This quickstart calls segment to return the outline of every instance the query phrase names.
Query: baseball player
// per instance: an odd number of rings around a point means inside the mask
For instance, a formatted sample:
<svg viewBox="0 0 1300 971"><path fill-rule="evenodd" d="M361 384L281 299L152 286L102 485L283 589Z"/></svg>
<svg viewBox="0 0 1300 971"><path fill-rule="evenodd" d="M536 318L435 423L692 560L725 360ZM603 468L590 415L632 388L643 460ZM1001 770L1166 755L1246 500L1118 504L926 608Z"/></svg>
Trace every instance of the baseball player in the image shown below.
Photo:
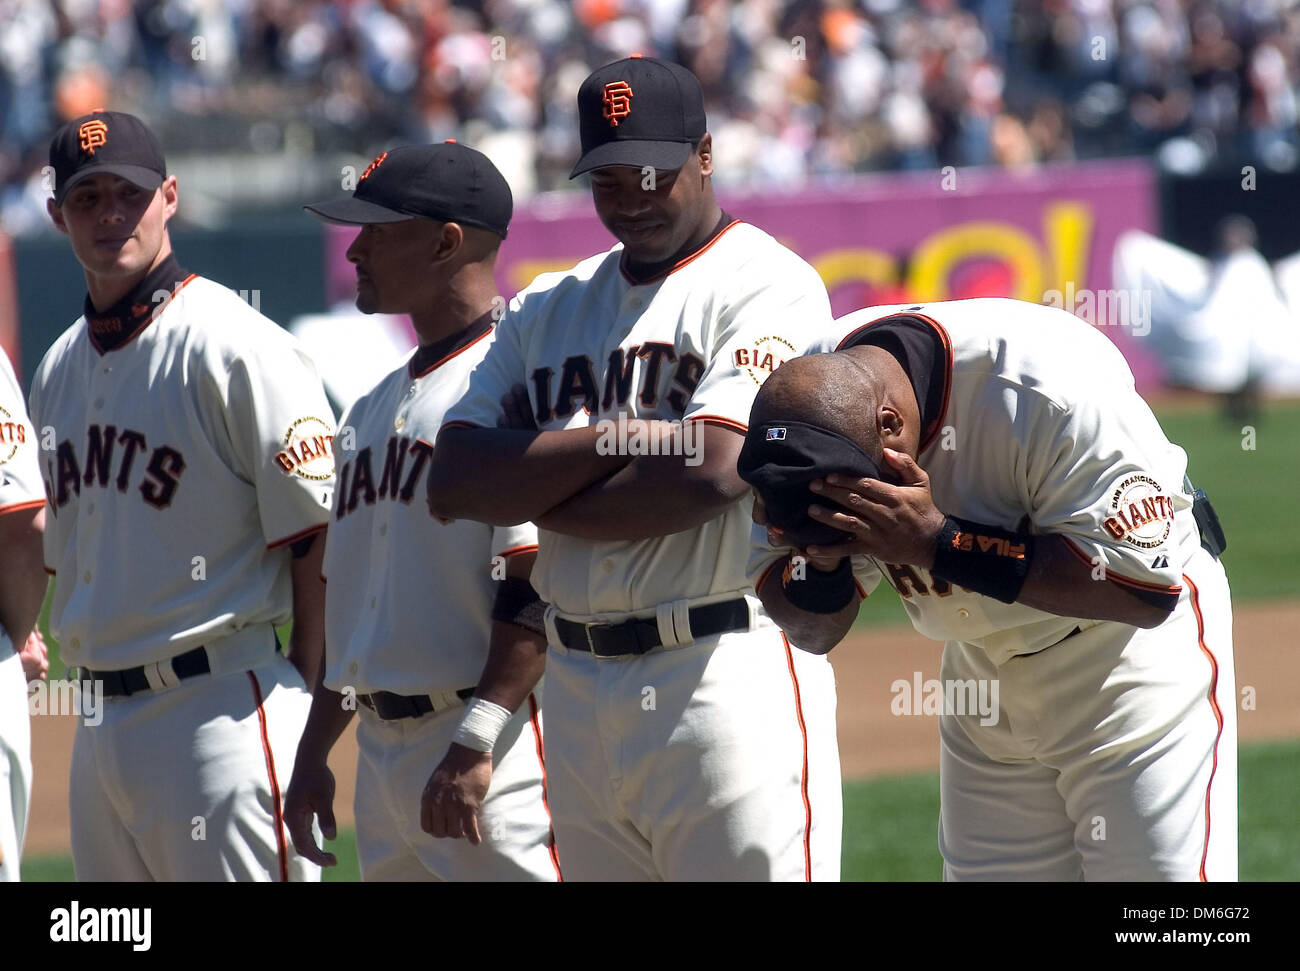
<svg viewBox="0 0 1300 971"><path fill-rule="evenodd" d="M333 484L333 417L313 367L294 339L226 288L181 268L166 229L179 194L153 132L132 115L103 110L74 120L57 132L49 152L57 183L48 211L85 271L88 292L83 315L48 349L29 392L33 423L52 447L40 451L48 508L44 560L57 579L50 622L68 665L79 667L83 690L103 691L102 722L76 726L70 785L72 851L78 880L315 880L320 870L294 852L282 819L281 788L290 775L323 646L322 530L327 522ZM280 653L274 628L292 617L294 626L288 659Z"/></svg>
<svg viewBox="0 0 1300 971"><path fill-rule="evenodd" d="M770 378L756 399L740 469L762 499L756 518L776 528L776 541L805 555L770 548L760 529L751 568L762 600L796 645L821 654L837 643L882 575L899 594L918 632L946 642L942 663L940 846L946 880L1235 880L1237 875L1235 699L1229 589L1218 555L1225 544L1207 500L1186 481L1186 454L1166 439L1119 352L1105 336L1065 311L997 298L922 305L872 308L838 320L832 336Z"/></svg>
<svg viewBox="0 0 1300 971"><path fill-rule="evenodd" d="M318 687L298 752L285 810L295 844L306 857L325 866L336 861L314 845L313 816L332 839L334 780L325 759L360 703L355 821L358 853L364 880L558 880L559 873L545 800L539 704L534 691L545 662L543 607L527 579L538 549L533 525L495 528L471 521L440 523L427 510L424 482L431 448L446 409L461 396L492 341L494 319L501 314L492 268L512 213L511 190L489 159L473 149L452 143L396 148L378 157L359 181L354 195L307 208L330 222L362 226L346 255L356 265L359 309L366 313L409 313L421 342L412 356L346 410L336 442L339 477L325 555L327 651L323 687Z"/></svg>
<svg viewBox="0 0 1300 971"><path fill-rule="evenodd" d="M21 391L7 356L0 351L0 882L17 881L31 791L30 733L26 682L43 679L49 669L43 642L34 630L47 586L42 557L44 495L37 462L37 438L27 414Z"/></svg>
<svg viewBox="0 0 1300 971"><path fill-rule="evenodd" d="M566 879L769 880L838 879L842 811L831 670L822 658L791 650L744 577L751 508L735 467L751 400L768 373L829 321L828 297L815 270L763 232L722 212L712 193L713 158L698 80L684 67L634 56L598 69L582 84L578 98L583 154L572 175L590 173L596 213L620 243L565 272L543 275L513 300L463 399L449 410L431 461L430 502L435 514L498 524L536 521L540 547L532 580L549 609L546 737L550 804Z"/></svg>

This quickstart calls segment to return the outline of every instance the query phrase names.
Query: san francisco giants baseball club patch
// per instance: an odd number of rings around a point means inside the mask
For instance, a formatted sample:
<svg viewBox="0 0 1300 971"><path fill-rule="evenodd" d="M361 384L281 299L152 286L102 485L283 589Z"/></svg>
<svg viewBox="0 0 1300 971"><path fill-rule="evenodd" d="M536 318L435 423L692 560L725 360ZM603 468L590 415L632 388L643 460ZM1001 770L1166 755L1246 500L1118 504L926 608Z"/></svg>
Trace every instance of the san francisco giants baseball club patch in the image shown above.
<svg viewBox="0 0 1300 971"><path fill-rule="evenodd" d="M288 475L297 475L303 478L318 481L330 479L334 473L334 462L332 450L333 426L316 417L305 417L295 420L284 436L282 449L275 456L275 462Z"/></svg>
<svg viewBox="0 0 1300 971"><path fill-rule="evenodd" d="M1162 546L1170 535L1174 516L1173 500L1164 494L1160 483L1145 474L1133 474L1124 478L1112 492L1109 504L1109 515L1102 524L1112 537L1142 549L1152 549Z"/></svg>
<svg viewBox="0 0 1300 971"><path fill-rule="evenodd" d="M752 347L737 348L733 356L734 364L744 371L760 386L773 371L788 359L796 356L796 350L793 344L778 336L761 337Z"/></svg>
<svg viewBox="0 0 1300 971"><path fill-rule="evenodd" d="M0 405L0 465L6 464L17 454L19 447L26 443L26 427L23 422L14 420L13 415Z"/></svg>

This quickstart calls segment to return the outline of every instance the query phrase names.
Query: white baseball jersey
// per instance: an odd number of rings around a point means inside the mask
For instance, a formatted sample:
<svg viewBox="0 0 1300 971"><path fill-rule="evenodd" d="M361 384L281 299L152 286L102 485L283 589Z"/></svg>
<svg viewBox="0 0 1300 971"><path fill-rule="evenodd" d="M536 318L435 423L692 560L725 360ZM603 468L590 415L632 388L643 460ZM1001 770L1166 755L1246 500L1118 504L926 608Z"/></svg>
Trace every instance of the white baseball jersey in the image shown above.
<svg viewBox="0 0 1300 971"><path fill-rule="evenodd" d="M476 685L487 657L491 626L491 608L505 567L492 559L537 550L536 529L530 524L496 528L466 519L444 525L429 514L426 497L427 463L445 411L466 391L470 374L492 344L492 330L417 374L409 360L360 398L345 413L336 442L338 485L325 553L327 644L326 685L337 692L350 685L359 693L386 691L409 695L458 690Z"/></svg>
<svg viewBox="0 0 1300 971"><path fill-rule="evenodd" d="M313 365L294 338L221 285L191 274L140 332L115 350L101 351L83 316L48 350L33 379L30 400L36 428L50 429L55 447L40 454L49 508L45 537L46 565L58 575L50 622L68 664L113 670L162 660L251 626L285 623L291 616L290 543L326 526L332 496L334 419Z"/></svg>
<svg viewBox="0 0 1300 971"><path fill-rule="evenodd" d="M1099 581L1166 597L1174 604L1168 619L1154 628L1058 616L1019 603L1005 604L934 577L922 568L854 556L853 570L864 595L884 576L899 593L917 631L945 643L942 666L940 846L946 880L1236 880L1236 730L1230 594L1222 566L1202 548L1184 481L1186 454L1166 439L1114 344L1088 324L1061 310L1005 299L974 299L926 305L871 308L845 317L809 353L831 351L896 326L910 326L930 348L909 371L923 409L918 465L927 472L936 507L951 515L1016 531L1059 535ZM763 531L756 530L751 570L761 573L774 562Z"/></svg>
<svg viewBox="0 0 1300 971"><path fill-rule="evenodd" d="M19 879L19 858L24 839L31 784L30 737L25 679L21 660L15 651L23 645L14 645L4 628L0 625L0 883ZM0 515L33 509L45 504L36 458L38 443L24 405L22 394L7 355L0 351Z"/></svg>
<svg viewBox="0 0 1300 971"><path fill-rule="evenodd" d="M540 430L583 427L624 414L640 418L714 423L745 431L754 394L766 376L830 323L829 303L821 280L808 264L755 226L735 220L707 245L657 281L637 286L620 269L621 244L564 272L541 275L512 301L490 353L475 371L466 396L447 414L447 424L495 427L502 396L525 378ZM543 531L532 581L541 597L571 618L600 618L652 609L660 603L738 591L749 586L743 570L751 532L748 498L697 529L636 541L596 542Z"/></svg>
<svg viewBox="0 0 1300 971"><path fill-rule="evenodd" d="M917 464L928 473L935 505L946 514L1013 530L1062 535L1076 555L1112 582L1134 589L1176 594L1182 589L1181 574L1188 559L1200 549L1199 535L1183 485L1187 454L1165 438L1149 407L1136 392L1130 370L1114 344L1087 323L1062 310L1007 299L972 299L920 306L900 305L868 308L837 320L831 335L815 342L807 353L825 353L847 344L873 323L900 312L931 327L945 350L943 408L923 429ZM892 564L854 556L854 573L865 597L884 575L899 593L917 631L933 639L963 641L983 648L996 664L1063 639L1079 622L1018 603L1008 604L949 584L917 566ZM774 560L763 530L756 530L751 574L757 578Z"/></svg>
<svg viewBox="0 0 1300 971"><path fill-rule="evenodd" d="M568 880L838 880L842 815L833 676L826 659L791 650L752 592L744 574L752 503L745 498L709 522L683 532L642 540L594 542L539 529L539 555L532 577L539 594L555 606L548 616L546 756L556 845ZM684 422L683 433L708 421L744 431L760 382L831 321L824 285L811 267L754 226L733 221L700 250L657 279L633 283L621 271L621 244L563 273L543 275L515 298L464 398L448 412L447 423L495 427L502 396L516 383L527 384L540 430L571 429L624 415ZM552 622L556 611L581 622L616 621L631 614L656 615L665 646L633 659L604 659L562 646ZM746 596L751 623L748 629L675 639L678 608Z"/></svg>

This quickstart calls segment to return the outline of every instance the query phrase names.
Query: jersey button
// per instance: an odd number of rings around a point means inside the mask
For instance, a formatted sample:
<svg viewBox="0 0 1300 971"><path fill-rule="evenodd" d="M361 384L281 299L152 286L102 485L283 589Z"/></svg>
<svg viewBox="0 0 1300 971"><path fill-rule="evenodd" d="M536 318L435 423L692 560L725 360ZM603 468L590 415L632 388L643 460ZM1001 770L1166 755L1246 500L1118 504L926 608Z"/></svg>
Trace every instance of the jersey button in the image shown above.
<svg viewBox="0 0 1300 971"><path fill-rule="evenodd" d="M81 643L78 638L74 637L71 641L70 646L73 651L79 651L81 647Z"/></svg>
<svg viewBox="0 0 1300 971"><path fill-rule="evenodd" d="M372 597L370 604L370 609L375 609L377 601L377 599Z"/></svg>
<svg viewBox="0 0 1300 971"><path fill-rule="evenodd" d="M93 502L87 505L87 515L93 514L95 510L95 506Z"/></svg>
<svg viewBox="0 0 1300 971"><path fill-rule="evenodd" d="M614 567L614 562L611 558L607 558L602 561L601 566L605 572L611 572Z"/></svg>
<svg viewBox="0 0 1300 971"><path fill-rule="evenodd" d="M86 571L83 576L83 582L90 583L92 579L92 574L90 571Z"/></svg>
<svg viewBox="0 0 1300 971"><path fill-rule="evenodd" d="M356 675L358 668L357 662L354 661L349 664L348 668L349 674Z"/></svg>
<svg viewBox="0 0 1300 971"><path fill-rule="evenodd" d="M387 530L387 523L381 524L378 531L380 536L386 536Z"/></svg>
<svg viewBox="0 0 1300 971"><path fill-rule="evenodd" d="M634 309L638 310L642 308L645 302L639 297L632 297L629 301L629 305Z"/></svg>
<svg viewBox="0 0 1300 971"><path fill-rule="evenodd" d="M101 398L95 400L94 405L95 409L102 409L105 403L105 399Z"/></svg>
<svg viewBox="0 0 1300 971"><path fill-rule="evenodd" d="M970 614L969 610L965 608L960 608L957 610L957 614L960 619L965 620L969 618Z"/></svg>
<svg viewBox="0 0 1300 971"><path fill-rule="evenodd" d="M405 423L405 419L403 417L399 417L394 421L394 426L395 430L400 431L404 427Z"/></svg>

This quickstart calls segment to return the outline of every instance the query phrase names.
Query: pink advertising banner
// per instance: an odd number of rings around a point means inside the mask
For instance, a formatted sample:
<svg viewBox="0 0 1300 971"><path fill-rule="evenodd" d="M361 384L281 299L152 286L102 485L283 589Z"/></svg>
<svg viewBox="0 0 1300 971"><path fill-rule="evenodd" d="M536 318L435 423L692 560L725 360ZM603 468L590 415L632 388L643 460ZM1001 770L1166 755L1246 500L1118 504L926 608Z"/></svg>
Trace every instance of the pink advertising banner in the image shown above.
<svg viewBox="0 0 1300 971"><path fill-rule="evenodd" d="M719 190L720 200L728 212L767 231L808 260L824 277L837 316L874 304L1007 295L1036 302L1052 302L1088 316L1082 295L1110 288L1112 254L1117 237L1128 229L1156 230L1155 174L1144 160L1122 160L1047 167L1024 173L995 170L943 170L937 173L869 176L790 193L743 194ZM596 218L586 192L544 196L517 210L497 266L503 294L511 296L541 272L569 267L583 258L609 248L615 242ZM327 250L330 303L350 298L354 278L342 254L354 233L332 228ZM1155 374L1122 327L1104 328L1129 357L1141 383L1148 383Z"/></svg>

